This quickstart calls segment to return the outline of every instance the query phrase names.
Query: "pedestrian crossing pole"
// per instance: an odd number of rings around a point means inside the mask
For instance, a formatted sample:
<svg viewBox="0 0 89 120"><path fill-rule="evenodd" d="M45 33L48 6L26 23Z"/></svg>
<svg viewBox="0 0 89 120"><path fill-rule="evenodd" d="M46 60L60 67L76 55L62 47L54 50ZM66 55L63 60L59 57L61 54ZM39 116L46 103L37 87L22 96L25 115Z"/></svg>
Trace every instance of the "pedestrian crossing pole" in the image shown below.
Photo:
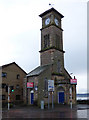
<svg viewBox="0 0 89 120"><path fill-rule="evenodd" d="M8 85L8 111L10 108L10 87Z"/></svg>

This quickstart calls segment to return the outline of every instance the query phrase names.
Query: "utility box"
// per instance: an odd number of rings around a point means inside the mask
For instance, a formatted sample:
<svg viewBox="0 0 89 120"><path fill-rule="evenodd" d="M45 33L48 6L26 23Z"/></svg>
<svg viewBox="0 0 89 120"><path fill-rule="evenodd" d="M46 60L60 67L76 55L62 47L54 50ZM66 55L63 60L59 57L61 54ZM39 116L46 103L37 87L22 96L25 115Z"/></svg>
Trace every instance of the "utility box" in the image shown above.
<svg viewBox="0 0 89 120"><path fill-rule="evenodd" d="M42 99L41 104L41 109L44 109L44 101Z"/></svg>

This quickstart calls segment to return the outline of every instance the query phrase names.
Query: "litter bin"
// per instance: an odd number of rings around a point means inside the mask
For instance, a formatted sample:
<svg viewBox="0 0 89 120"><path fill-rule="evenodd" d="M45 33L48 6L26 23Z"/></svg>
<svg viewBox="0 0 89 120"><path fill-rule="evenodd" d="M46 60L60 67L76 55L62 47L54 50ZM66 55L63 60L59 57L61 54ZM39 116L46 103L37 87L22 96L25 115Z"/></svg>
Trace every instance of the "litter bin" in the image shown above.
<svg viewBox="0 0 89 120"><path fill-rule="evenodd" d="M44 109L44 101L42 99L41 104L41 109Z"/></svg>

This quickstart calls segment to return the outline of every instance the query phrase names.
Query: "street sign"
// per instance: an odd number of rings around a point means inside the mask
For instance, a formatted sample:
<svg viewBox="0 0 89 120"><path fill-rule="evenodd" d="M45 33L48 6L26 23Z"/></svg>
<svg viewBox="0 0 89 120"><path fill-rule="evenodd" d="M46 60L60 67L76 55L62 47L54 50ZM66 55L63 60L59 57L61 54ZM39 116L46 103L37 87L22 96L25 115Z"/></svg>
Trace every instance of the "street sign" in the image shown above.
<svg viewBox="0 0 89 120"><path fill-rule="evenodd" d="M70 79L70 83L73 84L77 84L77 79Z"/></svg>
<svg viewBox="0 0 89 120"><path fill-rule="evenodd" d="M27 88L33 88L34 86L33 82L27 82Z"/></svg>
<svg viewBox="0 0 89 120"><path fill-rule="evenodd" d="M54 91L54 80L48 80L48 91Z"/></svg>

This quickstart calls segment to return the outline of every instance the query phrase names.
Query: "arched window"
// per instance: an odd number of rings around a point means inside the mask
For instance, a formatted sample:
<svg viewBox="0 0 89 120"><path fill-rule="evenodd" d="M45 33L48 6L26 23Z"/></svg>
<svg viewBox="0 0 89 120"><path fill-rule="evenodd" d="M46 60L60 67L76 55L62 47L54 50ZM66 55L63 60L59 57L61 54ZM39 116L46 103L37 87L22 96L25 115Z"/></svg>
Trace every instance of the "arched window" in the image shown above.
<svg viewBox="0 0 89 120"><path fill-rule="evenodd" d="M47 91L48 89L48 81L46 77L44 80L44 90Z"/></svg>
<svg viewBox="0 0 89 120"><path fill-rule="evenodd" d="M44 35L44 48L50 47L50 36L51 35L48 34Z"/></svg>
<svg viewBox="0 0 89 120"><path fill-rule="evenodd" d="M60 73L61 63L60 65L60 60L58 60L57 66L57 70L59 74Z"/></svg>
<svg viewBox="0 0 89 120"><path fill-rule="evenodd" d="M60 36L56 34L56 48L59 49L60 49Z"/></svg>

